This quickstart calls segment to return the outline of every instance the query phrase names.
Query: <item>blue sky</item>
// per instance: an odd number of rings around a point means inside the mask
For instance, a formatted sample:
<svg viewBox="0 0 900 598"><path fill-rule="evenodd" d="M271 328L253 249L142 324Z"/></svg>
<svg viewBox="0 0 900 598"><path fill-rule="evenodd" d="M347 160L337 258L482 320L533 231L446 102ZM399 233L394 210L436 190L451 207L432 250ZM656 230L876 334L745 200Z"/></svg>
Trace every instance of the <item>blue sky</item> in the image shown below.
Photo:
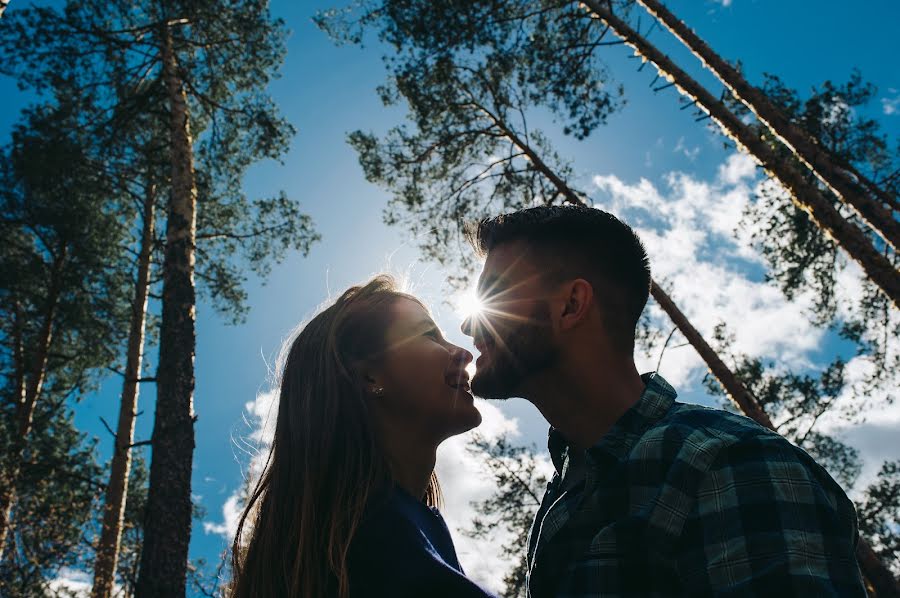
<svg viewBox="0 0 900 598"><path fill-rule="evenodd" d="M291 254L263 283L254 279L248 284L250 313L245 324L229 327L203 302L198 309L195 407L197 414L193 491L207 509L209 522L221 522L223 505L241 481L239 462L247 462L234 439L251 433L241 417L246 404L269 387L268 373L284 337L331 295L382 270L409 275L417 290L435 308L438 321L454 342L472 348L459 331L459 315L440 302L448 291L442 271L421 261L405 232L381 223L387 194L365 182L354 152L345 142L346 133L359 128L382 131L402 120L402 109L384 109L373 90L384 78L380 48L335 47L309 20L316 10L336 6L331 2L274 0L271 9L292 31L282 77L271 85L271 93L298 133L283 164L265 163L253 168L244 185L250 196L269 196L282 189L302 204L323 237L306 258ZM895 29L900 20L900 4L887 0L872 0L849 7L845 2L784 0L670 0L667 4L725 58L741 60L749 80L759 82L763 72L776 73L801 93L829 78L841 83L855 67L880 89L869 111L895 140L900 132L900 73L894 64L900 45ZM628 59L628 48L613 45L603 53L615 79L625 85L627 105L585 142L562 137L545 117L539 123L562 156L574 160L578 181L600 205L614 206L637 193L657 193L666 205L687 206L699 190L712 202L731 192L745 198L757 180L753 170L723 147L722 138L694 120L691 111L680 111L676 91L650 92L651 68L637 74L637 61ZM115 421L120 380L109 377L100 390L75 406L77 425L101 439L101 458L108 458L112 442L98 418ZM751 324L745 336L748 350L768 351L815 367L842 348L830 334L817 335L801 324L810 344L791 347L759 336ZM541 444L545 426L533 408L520 400L503 403L495 419L516 418L521 442ZM30 100L10 80L0 78L4 109L0 113L0 138L5 140L18 112ZM660 29L650 38L716 92L719 88L698 62ZM190 555L215 562L226 540L195 524ZM665 367L692 369L681 390L684 400L708 402L699 388L696 359L675 357ZM137 439L148 438L152 429L153 387L143 388ZM702 242L706 251L741 254L719 229ZM776 295L758 285L747 288L760 295L756 304L791 315ZM676 288L685 289L696 314L702 315L704 302L685 279L672 281ZM757 284L763 272L759 263L749 258L741 267L743 277ZM8 14L29 2L12 0ZM709 270L713 281L722 270ZM684 271L662 269L674 276Z"/></svg>

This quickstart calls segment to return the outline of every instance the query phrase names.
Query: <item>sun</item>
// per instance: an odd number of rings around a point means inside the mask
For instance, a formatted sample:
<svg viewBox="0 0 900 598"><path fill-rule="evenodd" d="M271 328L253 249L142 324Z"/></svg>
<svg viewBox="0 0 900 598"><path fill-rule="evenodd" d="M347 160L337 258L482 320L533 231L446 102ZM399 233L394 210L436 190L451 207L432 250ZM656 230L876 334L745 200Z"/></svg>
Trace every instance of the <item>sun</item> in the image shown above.
<svg viewBox="0 0 900 598"><path fill-rule="evenodd" d="M478 296L474 289L470 289L457 297L455 304L456 310L462 319L466 319L475 316L483 311L484 306Z"/></svg>

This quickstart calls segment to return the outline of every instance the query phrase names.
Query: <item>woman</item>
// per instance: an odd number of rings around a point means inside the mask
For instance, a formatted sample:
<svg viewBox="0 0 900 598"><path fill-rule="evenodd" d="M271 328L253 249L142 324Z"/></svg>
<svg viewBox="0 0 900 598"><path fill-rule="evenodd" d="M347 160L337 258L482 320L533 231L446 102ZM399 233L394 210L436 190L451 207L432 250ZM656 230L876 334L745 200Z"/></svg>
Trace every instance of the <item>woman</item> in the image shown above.
<svg viewBox="0 0 900 598"><path fill-rule="evenodd" d="M404 596L486 597L490 595L463 575L447 528L438 512L440 490L433 470L437 446L445 439L476 427L482 421L469 390L466 368L473 355L445 340L420 301L397 290L392 278L381 276L364 285L350 289L306 325L290 345L282 367L278 413L268 462L241 518L233 548L231 594L234 598Z"/></svg>

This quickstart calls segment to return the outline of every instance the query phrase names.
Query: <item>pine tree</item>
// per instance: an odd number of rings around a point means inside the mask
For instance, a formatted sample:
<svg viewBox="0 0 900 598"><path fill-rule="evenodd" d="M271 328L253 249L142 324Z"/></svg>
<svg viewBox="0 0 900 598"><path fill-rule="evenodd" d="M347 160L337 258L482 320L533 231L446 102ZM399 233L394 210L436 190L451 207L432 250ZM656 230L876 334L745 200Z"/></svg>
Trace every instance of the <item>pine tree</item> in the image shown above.
<svg viewBox="0 0 900 598"><path fill-rule="evenodd" d="M241 3L208 1L187 3L69 2L60 10L38 7L15 12L0 31L0 45L10 60L1 68L17 77L21 85L44 91L57 77L69 77L77 88L94 93L96 107L85 114L84 128L106 128L123 101L123 88L161 85L167 141L158 152L169 165L164 185L156 191L168 201L163 219L167 235L162 247L162 317L148 511L137 595L183 595L191 524L190 481L193 446L193 378L195 294L195 275L219 311L238 322L247 309L242 284L248 268L261 275L289 249L306 251L317 237L309 220L286 195L249 201L239 189L244 171L257 160L280 157L293 130L279 115L263 89L276 72L284 53L284 28L279 20L270 18L266 2L249 0ZM206 250L195 268L196 251Z"/></svg>
<svg viewBox="0 0 900 598"><path fill-rule="evenodd" d="M3 164L0 208L3 244L0 284L4 380L14 401L15 424L0 486L0 551L2 555L14 512L18 476L28 460L35 414L45 397L66 397L91 387L101 369L114 362L127 307L125 270L119 250L127 229L110 197L102 169L85 150L73 122L84 106L61 94L58 106L35 107L17 128Z"/></svg>
<svg viewBox="0 0 900 598"><path fill-rule="evenodd" d="M750 235L768 266L767 276L791 299L805 291L816 301L812 316L817 325L835 327L841 335L857 344L860 352L874 367L854 392L861 401L882 391L885 379L900 363L896 340L900 334L900 315L889 300L865 279L861 279L862 293L851 301L842 295L837 281L848 265L837 246L801 211L797 210L777 185L766 184L761 187L746 211L741 225ZM875 94L874 87L864 81L859 73L853 73L845 83L839 84L827 81L804 98L774 75L767 75L762 90L792 122L815 138L819 146L862 177L878 181L880 187L896 195L898 182L893 175L900 165L900 152L893 151L877 122L858 115ZM798 160L782 147L779 151L784 161ZM898 254L884 249L894 264L900 263ZM739 115L741 106L734 106Z"/></svg>
<svg viewBox="0 0 900 598"><path fill-rule="evenodd" d="M869 184L870 179L864 179L844 161L830 152L807 130L795 124L769 97L765 91L749 84L739 70L722 58L691 29L658 0L635 0L641 5L688 48L724 84L731 94L751 111L770 132L832 192L854 208L866 223L881 235L884 240L896 251L900 242L900 224L890 210L897 209L897 199L878 186Z"/></svg>

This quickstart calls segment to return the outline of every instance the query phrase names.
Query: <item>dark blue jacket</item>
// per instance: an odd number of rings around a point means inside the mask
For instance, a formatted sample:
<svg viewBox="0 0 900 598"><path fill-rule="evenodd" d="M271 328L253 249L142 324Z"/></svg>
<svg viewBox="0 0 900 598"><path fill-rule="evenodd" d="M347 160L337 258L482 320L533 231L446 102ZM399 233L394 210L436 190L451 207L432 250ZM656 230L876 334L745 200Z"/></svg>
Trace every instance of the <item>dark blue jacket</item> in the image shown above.
<svg viewBox="0 0 900 598"><path fill-rule="evenodd" d="M466 577L459 563L449 531L438 510L427 506L401 489L397 488L372 501L360 526L351 542L348 557L351 598L387 597L446 598L494 598L491 594Z"/></svg>

